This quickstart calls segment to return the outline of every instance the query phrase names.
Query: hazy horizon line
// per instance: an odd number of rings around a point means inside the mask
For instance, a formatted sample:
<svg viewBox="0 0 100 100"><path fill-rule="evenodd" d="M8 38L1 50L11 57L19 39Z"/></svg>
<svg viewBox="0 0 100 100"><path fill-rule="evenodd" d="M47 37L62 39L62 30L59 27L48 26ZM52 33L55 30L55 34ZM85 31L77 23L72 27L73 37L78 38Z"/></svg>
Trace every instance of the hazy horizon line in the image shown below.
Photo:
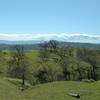
<svg viewBox="0 0 100 100"><path fill-rule="evenodd" d="M35 33L37 34L33 33L34 34L30 33L24 33L26 34L22 33L18 34L19 33L0 33L0 40L11 41L35 41L33 40L37 41L41 41L56 40L60 41L73 42L83 42L96 43L100 43L100 35L98 34L92 34L78 33L43 33L45 34L41 33Z"/></svg>

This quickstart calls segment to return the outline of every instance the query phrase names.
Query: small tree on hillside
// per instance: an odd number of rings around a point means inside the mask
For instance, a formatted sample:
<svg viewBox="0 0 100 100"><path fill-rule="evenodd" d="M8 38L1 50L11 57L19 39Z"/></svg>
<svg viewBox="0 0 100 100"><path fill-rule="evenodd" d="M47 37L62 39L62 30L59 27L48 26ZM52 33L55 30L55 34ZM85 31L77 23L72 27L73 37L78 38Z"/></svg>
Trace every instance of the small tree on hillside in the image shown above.
<svg viewBox="0 0 100 100"><path fill-rule="evenodd" d="M22 86L26 85L25 84L25 80L27 75L28 70L27 63L28 65L27 60L25 53L24 52L24 48L21 46L15 46L15 50L16 51L12 52L10 61L9 62L9 74L13 77L21 78L22 80Z"/></svg>

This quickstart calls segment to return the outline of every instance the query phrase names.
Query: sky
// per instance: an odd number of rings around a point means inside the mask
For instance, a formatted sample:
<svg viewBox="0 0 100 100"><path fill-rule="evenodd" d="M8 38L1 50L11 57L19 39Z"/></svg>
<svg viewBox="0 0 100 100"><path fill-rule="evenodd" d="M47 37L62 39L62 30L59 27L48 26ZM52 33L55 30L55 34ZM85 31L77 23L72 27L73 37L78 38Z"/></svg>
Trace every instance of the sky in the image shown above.
<svg viewBox="0 0 100 100"><path fill-rule="evenodd" d="M13 39L17 39L22 36L24 37L20 39L27 39L27 36L32 37L37 34L45 35L47 34L49 35L54 33L55 34L62 34L63 36L63 33L69 34L80 33L78 34L96 35L100 36L100 0L0 0L0 36L4 37L4 39L6 39L7 35L10 40L13 36ZM24 33L25 35L25 36L23 35Z"/></svg>

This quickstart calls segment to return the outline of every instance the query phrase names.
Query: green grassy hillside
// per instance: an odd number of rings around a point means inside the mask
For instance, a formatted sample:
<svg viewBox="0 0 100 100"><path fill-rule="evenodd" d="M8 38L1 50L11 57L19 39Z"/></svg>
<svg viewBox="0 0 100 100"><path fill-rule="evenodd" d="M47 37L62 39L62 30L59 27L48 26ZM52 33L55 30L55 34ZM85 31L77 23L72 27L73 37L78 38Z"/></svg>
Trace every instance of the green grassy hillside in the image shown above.
<svg viewBox="0 0 100 100"><path fill-rule="evenodd" d="M79 93L81 95L81 99L79 100L100 100L100 81L99 81L92 83L75 82L70 81L56 82L44 84L42 84L30 87L24 91L23 92L19 90L18 86L20 82L20 80L16 79L4 78L0 78L0 100L77 100L77 99L68 95L68 93Z"/></svg>

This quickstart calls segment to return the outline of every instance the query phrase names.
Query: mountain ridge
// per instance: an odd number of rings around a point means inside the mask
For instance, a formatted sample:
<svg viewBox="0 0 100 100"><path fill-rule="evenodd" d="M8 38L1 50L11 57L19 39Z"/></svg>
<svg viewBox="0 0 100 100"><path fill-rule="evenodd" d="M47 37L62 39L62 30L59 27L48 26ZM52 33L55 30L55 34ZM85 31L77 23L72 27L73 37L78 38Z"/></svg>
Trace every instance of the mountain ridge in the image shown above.
<svg viewBox="0 0 100 100"><path fill-rule="evenodd" d="M22 45L24 47L25 51L38 50L40 49L40 44L44 42L39 42L41 43L35 43L31 44L33 43L29 44L23 44L25 43L21 44L14 44L4 43L0 43L0 50L8 51L13 50L14 50L14 46L17 45ZM99 48L100 50L100 44L86 43L70 42L59 42L59 46L61 47L65 47L69 46L73 48L93 48L94 49Z"/></svg>

